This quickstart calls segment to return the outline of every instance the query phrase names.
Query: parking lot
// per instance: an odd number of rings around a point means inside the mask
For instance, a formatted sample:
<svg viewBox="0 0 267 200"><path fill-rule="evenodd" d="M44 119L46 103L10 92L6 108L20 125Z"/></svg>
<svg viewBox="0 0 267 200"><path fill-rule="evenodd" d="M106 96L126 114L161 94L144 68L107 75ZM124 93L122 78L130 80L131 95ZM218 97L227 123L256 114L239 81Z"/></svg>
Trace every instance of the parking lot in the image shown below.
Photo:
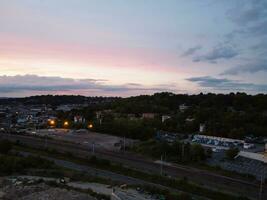
<svg viewBox="0 0 267 200"><path fill-rule="evenodd" d="M106 150L117 151L124 147L124 140L125 142L125 146L130 146L134 144L135 140L125 138L125 139L120 137L104 134L89 131L85 129L78 130L62 129L40 129L36 131L35 135L46 136L50 137L54 139L72 142L80 144L89 148L87 149L91 149L94 147L95 149L100 148Z"/></svg>
<svg viewBox="0 0 267 200"><path fill-rule="evenodd" d="M261 180L262 176L263 176L264 179L267 178L267 165L262 162L255 160L254 160L239 156L233 160L228 160L224 159L224 152L220 152L216 153L213 153L213 158L208 160L208 163L213 166L219 166L223 169L226 170L236 172L243 174L249 174L255 176L257 180Z"/></svg>
<svg viewBox="0 0 267 200"><path fill-rule="evenodd" d="M227 138L216 137L212 136L196 135L195 135L193 139L190 141L193 143L197 143L202 145L202 146L211 148L214 152L217 152L226 150L230 148L237 148L241 151L256 152L262 152L266 149L265 148L264 144L257 144L245 143L245 141Z"/></svg>

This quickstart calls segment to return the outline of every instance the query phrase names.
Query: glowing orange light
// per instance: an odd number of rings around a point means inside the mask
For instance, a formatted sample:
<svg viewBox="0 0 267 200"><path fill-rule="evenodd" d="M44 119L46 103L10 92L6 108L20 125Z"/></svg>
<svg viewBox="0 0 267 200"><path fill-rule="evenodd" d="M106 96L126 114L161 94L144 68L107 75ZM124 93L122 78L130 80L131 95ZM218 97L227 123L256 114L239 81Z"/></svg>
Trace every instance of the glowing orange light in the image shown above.
<svg viewBox="0 0 267 200"><path fill-rule="evenodd" d="M51 126L55 125L55 120L50 120L49 124L50 122L50 125L53 125Z"/></svg>
<svg viewBox="0 0 267 200"><path fill-rule="evenodd" d="M68 126L69 124L68 120L67 122L66 120L64 123L64 126Z"/></svg>
<svg viewBox="0 0 267 200"><path fill-rule="evenodd" d="M93 128L93 124L89 124L88 127L89 129Z"/></svg>

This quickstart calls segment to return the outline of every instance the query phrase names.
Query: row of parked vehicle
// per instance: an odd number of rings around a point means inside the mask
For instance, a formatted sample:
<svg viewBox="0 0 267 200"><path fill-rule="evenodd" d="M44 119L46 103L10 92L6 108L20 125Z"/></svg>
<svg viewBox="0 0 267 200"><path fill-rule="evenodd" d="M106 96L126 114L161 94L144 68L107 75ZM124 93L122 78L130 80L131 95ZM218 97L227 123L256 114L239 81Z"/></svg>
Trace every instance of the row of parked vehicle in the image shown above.
<svg viewBox="0 0 267 200"><path fill-rule="evenodd" d="M247 143L241 140L237 140L225 138L215 137L209 136L195 135L192 140L192 142L194 142L202 144L211 145L220 147L231 148L235 147L239 148L250 149L255 147L255 145L251 143Z"/></svg>

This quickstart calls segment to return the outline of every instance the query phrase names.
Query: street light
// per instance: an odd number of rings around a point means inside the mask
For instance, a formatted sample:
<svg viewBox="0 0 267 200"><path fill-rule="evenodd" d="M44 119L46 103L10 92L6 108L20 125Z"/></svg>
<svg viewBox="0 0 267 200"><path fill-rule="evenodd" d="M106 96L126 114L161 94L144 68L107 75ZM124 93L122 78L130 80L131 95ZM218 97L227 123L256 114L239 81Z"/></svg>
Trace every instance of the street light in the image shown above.
<svg viewBox="0 0 267 200"><path fill-rule="evenodd" d="M89 129L92 129L93 128L93 124L90 123L88 126Z"/></svg>
<svg viewBox="0 0 267 200"><path fill-rule="evenodd" d="M69 122L67 121L65 121L63 125L65 126L63 127L65 127L69 126Z"/></svg>
<svg viewBox="0 0 267 200"><path fill-rule="evenodd" d="M49 120L49 124L50 126L54 126L56 124L55 120Z"/></svg>

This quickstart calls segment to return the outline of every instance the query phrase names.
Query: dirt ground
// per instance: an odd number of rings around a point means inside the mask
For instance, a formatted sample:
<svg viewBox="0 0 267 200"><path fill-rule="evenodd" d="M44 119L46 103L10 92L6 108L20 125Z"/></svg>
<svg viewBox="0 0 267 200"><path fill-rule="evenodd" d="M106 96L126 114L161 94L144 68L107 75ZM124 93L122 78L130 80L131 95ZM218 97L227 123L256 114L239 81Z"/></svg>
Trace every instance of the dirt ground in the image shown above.
<svg viewBox="0 0 267 200"><path fill-rule="evenodd" d="M2 178L0 178L0 200L94 200L96 199L92 197L87 194L78 192L76 191L70 190L54 187L52 187L44 183L34 184L30 185L26 185L21 182L16 182L15 184Z"/></svg>

